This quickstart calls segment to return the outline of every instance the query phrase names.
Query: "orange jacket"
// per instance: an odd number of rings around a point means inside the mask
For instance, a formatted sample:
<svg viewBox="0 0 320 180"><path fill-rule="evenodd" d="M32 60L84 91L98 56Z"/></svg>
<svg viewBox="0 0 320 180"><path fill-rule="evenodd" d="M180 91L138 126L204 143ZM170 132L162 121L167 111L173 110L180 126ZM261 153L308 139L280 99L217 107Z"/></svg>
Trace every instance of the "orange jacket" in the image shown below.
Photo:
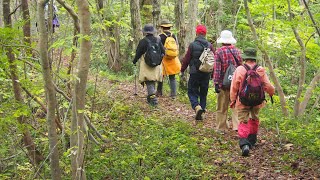
<svg viewBox="0 0 320 180"><path fill-rule="evenodd" d="M237 95L241 85L242 85L243 82L247 71L246 71L245 67L241 66L238 66L235 71L233 76L232 83L230 89L230 98L231 102L237 101L236 102L235 107L239 109L247 108L251 108L248 106L246 106L242 104L239 100L239 98ZM262 83L263 83L264 87L264 91L268 93L271 97L275 92L275 89L273 85L271 84L269 79L263 67L259 66L256 71L260 75ZM254 67L256 63L254 62L246 62L247 66L248 64L250 68L253 68ZM265 102L264 100L264 103L261 104L254 107L262 108L264 106Z"/></svg>

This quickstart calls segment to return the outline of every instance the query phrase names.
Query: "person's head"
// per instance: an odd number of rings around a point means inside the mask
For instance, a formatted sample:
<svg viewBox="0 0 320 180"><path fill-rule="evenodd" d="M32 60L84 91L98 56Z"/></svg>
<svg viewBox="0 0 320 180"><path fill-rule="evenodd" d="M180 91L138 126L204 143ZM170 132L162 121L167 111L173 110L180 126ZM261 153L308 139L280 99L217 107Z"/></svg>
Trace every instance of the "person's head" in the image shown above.
<svg viewBox="0 0 320 180"><path fill-rule="evenodd" d="M247 62L248 61L256 61L257 57L257 50L255 48L250 47L246 48L243 52L242 57L243 60Z"/></svg>
<svg viewBox="0 0 320 180"><path fill-rule="evenodd" d="M142 31L145 35L149 34L153 34L152 35L156 33L156 29L154 28L152 24L146 24L142 30Z"/></svg>
<svg viewBox="0 0 320 180"><path fill-rule="evenodd" d="M206 36L207 30L206 26L202 25L198 25L196 28L196 35L199 36L199 35Z"/></svg>
<svg viewBox="0 0 320 180"><path fill-rule="evenodd" d="M236 40L233 36L231 31L227 30L223 30L220 34L220 36L217 40L217 43L226 44L236 44L237 41Z"/></svg>
<svg viewBox="0 0 320 180"><path fill-rule="evenodd" d="M163 31L169 31L170 29L173 25L169 20L165 19L161 21L160 27L161 27Z"/></svg>

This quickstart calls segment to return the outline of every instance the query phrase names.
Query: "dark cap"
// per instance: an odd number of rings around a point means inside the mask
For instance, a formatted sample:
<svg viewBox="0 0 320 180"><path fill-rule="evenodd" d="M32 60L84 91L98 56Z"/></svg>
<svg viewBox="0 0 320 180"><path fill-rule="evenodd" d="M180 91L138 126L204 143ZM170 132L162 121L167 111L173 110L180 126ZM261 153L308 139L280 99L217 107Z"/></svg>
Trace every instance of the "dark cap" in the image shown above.
<svg viewBox="0 0 320 180"><path fill-rule="evenodd" d="M243 60L249 59L256 60L257 58L257 50L255 48L249 47L250 48L246 48L244 51L242 56Z"/></svg>
<svg viewBox="0 0 320 180"><path fill-rule="evenodd" d="M143 29L142 32L148 34L155 34L156 33L156 29L154 28L152 24L146 24Z"/></svg>

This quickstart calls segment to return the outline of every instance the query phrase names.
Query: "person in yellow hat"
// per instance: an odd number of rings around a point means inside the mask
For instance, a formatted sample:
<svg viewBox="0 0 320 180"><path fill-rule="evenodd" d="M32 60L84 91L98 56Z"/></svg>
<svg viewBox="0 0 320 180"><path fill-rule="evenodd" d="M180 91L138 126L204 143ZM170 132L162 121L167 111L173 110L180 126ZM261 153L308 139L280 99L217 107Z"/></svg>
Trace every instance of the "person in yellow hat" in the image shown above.
<svg viewBox="0 0 320 180"><path fill-rule="evenodd" d="M175 76L175 75L180 73L181 65L180 61L178 57L179 54L178 49L178 43L177 38L170 30L173 25L170 21L166 20L163 20L160 25L162 32L162 33L158 35L160 36L162 44L164 45L166 53L165 54L162 61L163 69L163 76L169 76L170 93L170 97L174 99L176 98L177 94L177 82ZM163 95L163 82L158 82L157 90L156 94L158 97Z"/></svg>

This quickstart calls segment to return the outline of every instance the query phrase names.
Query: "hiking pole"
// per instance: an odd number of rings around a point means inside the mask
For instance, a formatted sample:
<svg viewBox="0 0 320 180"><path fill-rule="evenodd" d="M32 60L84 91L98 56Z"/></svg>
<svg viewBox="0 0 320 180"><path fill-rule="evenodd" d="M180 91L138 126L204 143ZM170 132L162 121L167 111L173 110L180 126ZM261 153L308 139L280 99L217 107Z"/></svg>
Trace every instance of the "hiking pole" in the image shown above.
<svg viewBox="0 0 320 180"><path fill-rule="evenodd" d="M135 64L134 70L135 82L134 96L135 95L136 97L137 93L137 68Z"/></svg>
<svg viewBox="0 0 320 180"><path fill-rule="evenodd" d="M275 117L276 125L276 129L280 144L281 145L282 144L281 140L279 127L278 122L278 121ZM274 105L273 96L270 96L272 105L273 113L273 117L275 114Z"/></svg>

